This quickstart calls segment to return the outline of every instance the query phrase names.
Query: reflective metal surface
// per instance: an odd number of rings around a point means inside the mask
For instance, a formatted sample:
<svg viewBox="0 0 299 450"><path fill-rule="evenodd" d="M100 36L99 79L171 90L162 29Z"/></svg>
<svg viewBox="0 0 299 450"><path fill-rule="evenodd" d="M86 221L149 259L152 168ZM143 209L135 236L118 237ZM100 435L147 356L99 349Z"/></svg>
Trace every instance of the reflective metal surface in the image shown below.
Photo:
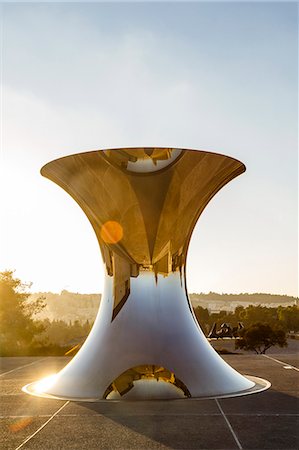
<svg viewBox="0 0 299 450"><path fill-rule="evenodd" d="M242 376L224 362L209 344L195 320L186 290L185 267L188 246L194 226L205 207L218 190L246 169L241 162L227 156L201 151L165 148L111 149L73 155L53 161L42 168L42 174L59 185L70 194L81 207L91 222L98 240L106 270L105 287L98 315L92 330L82 348L69 364L51 380L50 385L42 388L40 382L29 385L25 390L36 395L51 395L61 398L81 399L126 398L171 398L233 395L256 387L254 382Z"/></svg>

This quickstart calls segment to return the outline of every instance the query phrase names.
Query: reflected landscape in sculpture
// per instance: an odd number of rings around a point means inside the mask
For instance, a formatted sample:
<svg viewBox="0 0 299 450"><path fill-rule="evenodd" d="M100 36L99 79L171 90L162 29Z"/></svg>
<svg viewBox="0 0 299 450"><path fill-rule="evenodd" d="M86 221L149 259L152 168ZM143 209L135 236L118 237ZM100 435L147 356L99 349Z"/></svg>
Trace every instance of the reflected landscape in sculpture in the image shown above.
<svg viewBox="0 0 299 450"><path fill-rule="evenodd" d="M72 155L48 163L42 169L42 174L60 186L72 196L86 214L97 236L105 268L105 287L98 315L90 335L79 352L67 366L55 376L55 381L42 392L34 392L35 382L25 388L26 392L62 398L95 400L108 398L180 398L234 395L265 388L265 384L241 375L225 363L207 342L194 317L188 298L185 276L187 251L193 229L203 210L215 194L228 182L245 171L245 166L239 161L223 155L202 151L168 148L123 148L95 151Z"/></svg>

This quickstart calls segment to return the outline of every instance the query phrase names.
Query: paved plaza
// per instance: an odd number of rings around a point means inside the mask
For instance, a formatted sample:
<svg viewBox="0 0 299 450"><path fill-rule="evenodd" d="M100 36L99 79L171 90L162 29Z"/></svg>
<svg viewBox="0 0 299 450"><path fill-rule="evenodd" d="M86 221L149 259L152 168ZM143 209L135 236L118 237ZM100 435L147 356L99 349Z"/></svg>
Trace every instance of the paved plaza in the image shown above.
<svg viewBox="0 0 299 450"><path fill-rule="evenodd" d="M266 449L299 450L299 413L298 409L299 383L299 341L290 341L289 349L283 350L274 349L265 356L246 354L222 356L226 361L241 373L265 378L271 382L272 386L268 391L253 395L230 399L212 400L185 400L159 401L79 403L44 399L28 396L21 391L21 387L28 383L56 372L68 362L70 358L60 357L14 357L1 359L1 450L12 449L72 449L108 449L254 449L259 450ZM217 347L226 346L218 342Z"/></svg>

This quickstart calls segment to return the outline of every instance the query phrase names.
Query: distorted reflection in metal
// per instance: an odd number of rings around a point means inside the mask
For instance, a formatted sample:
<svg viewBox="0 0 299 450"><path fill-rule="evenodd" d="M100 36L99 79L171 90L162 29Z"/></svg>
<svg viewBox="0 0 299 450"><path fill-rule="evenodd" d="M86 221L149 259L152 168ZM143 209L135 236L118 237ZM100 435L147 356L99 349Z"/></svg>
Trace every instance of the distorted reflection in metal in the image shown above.
<svg viewBox="0 0 299 450"><path fill-rule="evenodd" d="M111 163L124 169L131 172L144 173L155 172L168 166L174 162L180 155L183 149L163 148L138 148L138 156L136 153L136 149L128 148L120 148L122 149L112 150L104 150L103 153Z"/></svg>
<svg viewBox="0 0 299 450"><path fill-rule="evenodd" d="M129 369L120 375L110 384L105 392L103 397L109 399L117 399L124 396L127 398L132 399L132 397L127 395L136 385L140 380L149 381L155 381L160 383L159 390L159 396L164 395L168 398L191 397L190 393L185 385L180 380L176 378L175 374L171 372L163 367L154 365L142 365ZM148 383L144 383L145 391L148 386ZM168 384L173 385L170 390ZM158 386L154 384L154 388ZM153 388L153 394L155 391Z"/></svg>
<svg viewBox="0 0 299 450"><path fill-rule="evenodd" d="M223 155L201 151L166 148L125 148L121 149L95 151L68 156L48 163L42 169L42 174L59 185L73 197L86 214L97 236L105 267L105 285L99 312L91 332L81 349L67 366L57 374L54 384L43 391L44 396L51 395L59 398L88 399L111 398L111 386L123 384L130 387L130 396L141 398L149 398L144 389L152 379L145 367L163 368L169 374L151 386L152 397L154 386L164 386L170 395L193 397L208 396L238 395L251 389L257 390L255 381L242 376L224 362L209 344L196 321L187 294L185 276L187 251L192 232L199 217L211 198L226 184L245 170L245 166L239 161ZM136 376L136 369L141 379L132 379L126 385L129 374ZM30 393L36 383L23 388ZM170 381L177 380L183 389Z"/></svg>

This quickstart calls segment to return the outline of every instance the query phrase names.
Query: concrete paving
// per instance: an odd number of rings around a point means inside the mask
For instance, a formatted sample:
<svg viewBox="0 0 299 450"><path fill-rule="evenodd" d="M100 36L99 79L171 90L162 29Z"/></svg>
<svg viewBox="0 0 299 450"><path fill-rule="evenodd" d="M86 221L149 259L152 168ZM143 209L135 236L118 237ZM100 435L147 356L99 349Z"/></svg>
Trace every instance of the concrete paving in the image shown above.
<svg viewBox="0 0 299 450"><path fill-rule="evenodd" d="M299 450L299 341L295 341L289 348L270 352L269 357L244 354L222 356L225 360L243 374L252 375L268 379L273 385L268 391L248 396L217 400L186 400L141 402L109 402L85 403L58 401L31 397L20 391L23 385L58 371L68 362L69 358L55 357L37 358L29 357L2 358L0 370L1 392L1 425L0 446L1 450L15 449L86 449L90 450L95 449L212 449ZM216 344L229 347L231 343L223 342Z"/></svg>

